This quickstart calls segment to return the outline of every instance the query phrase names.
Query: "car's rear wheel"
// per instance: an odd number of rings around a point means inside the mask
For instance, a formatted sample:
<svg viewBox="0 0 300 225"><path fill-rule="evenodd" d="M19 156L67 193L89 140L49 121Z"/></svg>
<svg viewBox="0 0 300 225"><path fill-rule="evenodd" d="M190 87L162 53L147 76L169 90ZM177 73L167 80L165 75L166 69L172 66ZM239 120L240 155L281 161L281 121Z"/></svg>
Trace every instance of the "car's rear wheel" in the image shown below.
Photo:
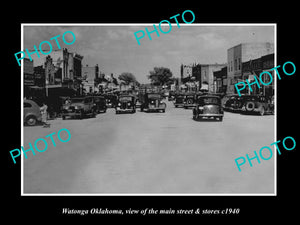
<svg viewBox="0 0 300 225"><path fill-rule="evenodd" d="M247 102L245 107L247 111L251 112L252 111L253 111L255 107L255 103L253 102Z"/></svg>
<svg viewBox="0 0 300 225"><path fill-rule="evenodd" d="M36 125L37 121L36 117L32 115L33 116L28 116L26 119L26 124L30 126L32 126Z"/></svg>

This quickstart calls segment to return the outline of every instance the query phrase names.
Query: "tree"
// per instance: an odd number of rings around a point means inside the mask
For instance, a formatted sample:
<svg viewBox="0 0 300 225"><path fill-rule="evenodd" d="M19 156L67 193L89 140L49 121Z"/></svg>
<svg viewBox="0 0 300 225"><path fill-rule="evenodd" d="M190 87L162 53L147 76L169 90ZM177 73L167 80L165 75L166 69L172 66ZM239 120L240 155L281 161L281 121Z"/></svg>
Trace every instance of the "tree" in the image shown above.
<svg viewBox="0 0 300 225"><path fill-rule="evenodd" d="M157 85L161 85L169 84L173 81L172 77L173 75L169 68L161 67L154 67L154 69L148 73L150 73L150 75L148 75L148 79L150 79L152 84Z"/></svg>
<svg viewBox="0 0 300 225"><path fill-rule="evenodd" d="M118 79L122 81L122 83L126 84L124 85L129 85L131 83L135 83L137 82L135 76L131 73L127 72L123 72L122 74L118 76Z"/></svg>

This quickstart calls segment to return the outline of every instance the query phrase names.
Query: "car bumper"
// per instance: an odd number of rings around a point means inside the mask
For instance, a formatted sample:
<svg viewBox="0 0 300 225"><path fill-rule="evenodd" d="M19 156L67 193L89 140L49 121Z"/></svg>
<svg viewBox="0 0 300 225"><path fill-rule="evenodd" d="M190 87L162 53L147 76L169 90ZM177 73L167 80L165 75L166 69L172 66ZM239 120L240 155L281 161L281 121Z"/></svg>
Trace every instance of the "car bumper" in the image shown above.
<svg viewBox="0 0 300 225"><path fill-rule="evenodd" d="M126 109L116 108L116 112L125 112L123 113L128 112L133 112L136 110L134 109Z"/></svg>
<svg viewBox="0 0 300 225"><path fill-rule="evenodd" d="M195 104L184 104L183 106L186 108L193 107L195 107Z"/></svg>
<svg viewBox="0 0 300 225"><path fill-rule="evenodd" d="M62 116L78 116L82 115L82 112L78 111L66 112L67 111L63 112L62 111Z"/></svg>
<svg viewBox="0 0 300 225"><path fill-rule="evenodd" d="M184 103L174 103L174 106L176 106L179 107L177 106L183 107L184 105Z"/></svg>
<svg viewBox="0 0 300 225"><path fill-rule="evenodd" d="M198 114L198 117L222 117L225 115L223 114Z"/></svg>
<svg viewBox="0 0 300 225"><path fill-rule="evenodd" d="M151 107L143 109L146 111L155 111L164 110L167 108L163 106L159 106L161 107Z"/></svg>

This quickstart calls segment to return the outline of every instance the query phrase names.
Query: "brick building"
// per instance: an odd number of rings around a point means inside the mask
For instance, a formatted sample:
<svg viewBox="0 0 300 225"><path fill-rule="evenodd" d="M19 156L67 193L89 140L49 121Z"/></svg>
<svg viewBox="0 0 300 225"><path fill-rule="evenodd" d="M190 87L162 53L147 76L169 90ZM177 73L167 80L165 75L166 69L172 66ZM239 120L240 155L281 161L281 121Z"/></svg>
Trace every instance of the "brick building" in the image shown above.
<svg viewBox="0 0 300 225"><path fill-rule="evenodd" d="M242 63L242 77L243 81L248 80L250 83L254 81L254 75L259 80L260 73L267 71L272 75L273 82L270 84L266 86L261 84L261 88L260 89L257 85L253 85L250 87L254 90L251 93L248 86L243 90L242 89L241 93L248 94L262 94L268 97L273 96L274 94L274 80L276 79L274 76L274 70L270 71L270 69L274 68L274 54L268 54L261 57L251 60ZM262 77L262 81L265 83L269 83L271 78L267 75L263 76Z"/></svg>
<svg viewBox="0 0 300 225"><path fill-rule="evenodd" d="M243 70L243 63L252 60L259 58L264 55L266 55L274 53L274 43L264 42L262 43L242 43L238 45L232 47L227 50L227 66L228 64L227 71L227 93L230 94L237 92L235 90L234 84L235 84L243 80L242 72Z"/></svg>

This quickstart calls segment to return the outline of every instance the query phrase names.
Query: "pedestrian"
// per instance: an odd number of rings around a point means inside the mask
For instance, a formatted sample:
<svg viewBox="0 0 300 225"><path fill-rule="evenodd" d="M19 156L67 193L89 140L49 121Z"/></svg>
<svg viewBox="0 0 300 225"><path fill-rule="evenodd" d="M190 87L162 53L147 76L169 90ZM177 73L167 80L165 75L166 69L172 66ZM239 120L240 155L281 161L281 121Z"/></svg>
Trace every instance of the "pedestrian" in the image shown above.
<svg viewBox="0 0 300 225"><path fill-rule="evenodd" d="M42 115L42 119L43 127L50 127L50 124L47 123L47 115L48 117L47 112L48 107L45 103L44 101L42 104L42 107L40 107L40 111Z"/></svg>

